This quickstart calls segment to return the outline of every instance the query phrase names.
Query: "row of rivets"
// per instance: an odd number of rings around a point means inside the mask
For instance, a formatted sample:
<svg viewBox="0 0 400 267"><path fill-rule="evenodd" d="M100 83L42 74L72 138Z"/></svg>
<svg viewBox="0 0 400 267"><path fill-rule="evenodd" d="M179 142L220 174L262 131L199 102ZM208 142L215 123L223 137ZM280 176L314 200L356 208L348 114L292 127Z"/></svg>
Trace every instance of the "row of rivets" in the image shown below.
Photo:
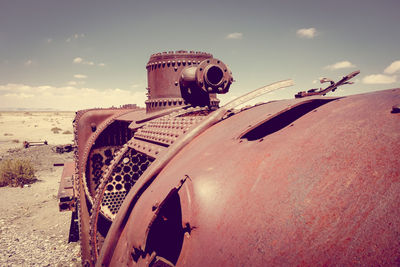
<svg viewBox="0 0 400 267"><path fill-rule="evenodd" d="M197 61L197 63L194 59L193 61L189 60L187 62L184 60L180 61L179 59L177 62L173 60L174 61L166 61L168 62L163 61L148 63L146 66L146 68L151 68L151 70L156 69L157 67L159 68L167 66L167 67L171 67L178 68L176 67L182 65L182 66L194 64L194 65L199 64L200 64L201 61ZM177 66L175 66L176 64Z"/></svg>

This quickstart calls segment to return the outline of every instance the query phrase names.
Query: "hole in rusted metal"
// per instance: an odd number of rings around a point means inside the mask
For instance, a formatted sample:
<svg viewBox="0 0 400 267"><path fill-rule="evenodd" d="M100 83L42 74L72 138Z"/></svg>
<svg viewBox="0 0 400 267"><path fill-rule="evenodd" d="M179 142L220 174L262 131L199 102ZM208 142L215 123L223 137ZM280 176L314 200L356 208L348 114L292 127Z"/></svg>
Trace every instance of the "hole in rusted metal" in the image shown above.
<svg viewBox="0 0 400 267"><path fill-rule="evenodd" d="M180 199L179 195L177 191L172 191L160 208L156 217L150 227L146 242L146 254L151 255L154 251L157 256L164 258L175 265L180 255L182 247L185 230L182 227L182 215Z"/></svg>
<svg viewBox="0 0 400 267"><path fill-rule="evenodd" d="M308 102L304 103L294 107L288 110L283 112L259 125L249 131L242 136L241 139L246 139L250 141L254 141L276 132L290 125L295 121L306 114L319 107L335 99L318 99Z"/></svg>

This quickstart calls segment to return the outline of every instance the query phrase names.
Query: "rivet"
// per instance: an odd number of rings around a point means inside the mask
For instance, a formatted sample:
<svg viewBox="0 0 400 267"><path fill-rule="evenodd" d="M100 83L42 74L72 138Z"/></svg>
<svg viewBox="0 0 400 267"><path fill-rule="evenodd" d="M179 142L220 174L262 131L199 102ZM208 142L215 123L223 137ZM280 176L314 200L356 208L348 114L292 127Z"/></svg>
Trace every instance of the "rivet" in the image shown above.
<svg viewBox="0 0 400 267"><path fill-rule="evenodd" d="M178 86L178 82L176 80L175 82L175 86Z"/></svg>

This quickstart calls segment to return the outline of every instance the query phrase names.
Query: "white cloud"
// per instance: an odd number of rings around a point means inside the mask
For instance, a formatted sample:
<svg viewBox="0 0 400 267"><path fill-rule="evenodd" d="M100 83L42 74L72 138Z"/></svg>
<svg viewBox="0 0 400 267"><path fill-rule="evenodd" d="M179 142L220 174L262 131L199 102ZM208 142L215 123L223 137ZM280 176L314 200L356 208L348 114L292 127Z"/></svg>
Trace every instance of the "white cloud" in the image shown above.
<svg viewBox="0 0 400 267"><path fill-rule="evenodd" d="M229 34L224 38L229 39L242 39L243 37L243 33L237 32L232 33Z"/></svg>
<svg viewBox="0 0 400 267"><path fill-rule="evenodd" d="M76 33L66 39L66 42L70 42L75 39L75 40L80 39L85 37L85 34L81 33L81 34Z"/></svg>
<svg viewBox="0 0 400 267"><path fill-rule="evenodd" d="M384 73L389 74L393 74L400 71L400 60L399 60L392 62L386 69L385 67Z"/></svg>
<svg viewBox="0 0 400 267"><path fill-rule="evenodd" d="M3 85L0 85L0 106L5 109L10 108L29 108L33 109L38 108L52 108L60 110L75 110L98 107L106 107L115 106L117 107L124 104L136 104L140 106L144 106L144 101L148 98L146 98L144 90L140 92L135 92L131 90L125 90L118 88L112 88L104 90L100 90L92 88L77 88L73 86L58 87L52 86L31 86L23 84L7 84Z"/></svg>
<svg viewBox="0 0 400 267"><path fill-rule="evenodd" d="M396 76L392 76L381 74L372 74L374 75L369 75L364 77L361 81L365 84L389 84L396 83L397 79L397 77Z"/></svg>
<svg viewBox="0 0 400 267"><path fill-rule="evenodd" d="M12 98L14 97L23 99L27 98L31 98L35 96L32 94L28 94L20 92L21 93L9 93L4 95L4 97Z"/></svg>
<svg viewBox="0 0 400 267"><path fill-rule="evenodd" d="M143 86L143 84L139 83L133 83L133 85L132 83L130 87L134 89L134 88L138 88Z"/></svg>
<svg viewBox="0 0 400 267"><path fill-rule="evenodd" d="M30 60L25 61L24 64L26 66L31 66L33 63L33 61L29 59Z"/></svg>
<svg viewBox="0 0 400 267"><path fill-rule="evenodd" d="M348 61L340 61L342 62L338 62L334 64L326 66L325 69L334 70L347 68L351 68L356 67L355 65Z"/></svg>
<svg viewBox="0 0 400 267"><path fill-rule="evenodd" d="M72 77L79 79L86 79L87 77L87 75L80 74L76 74Z"/></svg>
<svg viewBox="0 0 400 267"><path fill-rule="evenodd" d="M80 63L84 60L80 57L77 57L73 59L73 63Z"/></svg>
<svg viewBox="0 0 400 267"><path fill-rule="evenodd" d="M73 59L73 63L80 64L82 64L92 66L97 65L92 61L87 61L80 57L77 57ZM100 63L99 62L98 66L102 67L106 65L104 63Z"/></svg>
<svg viewBox="0 0 400 267"><path fill-rule="evenodd" d="M86 83L85 81L69 81L67 84L71 86L82 85Z"/></svg>
<svg viewBox="0 0 400 267"><path fill-rule="evenodd" d="M303 38L311 39L315 37L317 34L317 32L315 28L304 28L297 30L297 32L296 33L298 37Z"/></svg>

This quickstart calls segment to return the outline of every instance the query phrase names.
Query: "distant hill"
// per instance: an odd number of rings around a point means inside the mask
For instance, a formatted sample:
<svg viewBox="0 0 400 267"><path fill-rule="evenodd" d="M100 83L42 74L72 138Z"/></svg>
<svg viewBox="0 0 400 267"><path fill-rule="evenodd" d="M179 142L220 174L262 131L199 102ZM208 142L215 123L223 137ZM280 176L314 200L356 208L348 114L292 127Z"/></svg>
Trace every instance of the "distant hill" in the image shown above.
<svg viewBox="0 0 400 267"><path fill-rule="evenodd" d="M10 107L12 108L0 108L0 111L63 111L65 110L61 110L52 108L14 108Z"/></svg>

